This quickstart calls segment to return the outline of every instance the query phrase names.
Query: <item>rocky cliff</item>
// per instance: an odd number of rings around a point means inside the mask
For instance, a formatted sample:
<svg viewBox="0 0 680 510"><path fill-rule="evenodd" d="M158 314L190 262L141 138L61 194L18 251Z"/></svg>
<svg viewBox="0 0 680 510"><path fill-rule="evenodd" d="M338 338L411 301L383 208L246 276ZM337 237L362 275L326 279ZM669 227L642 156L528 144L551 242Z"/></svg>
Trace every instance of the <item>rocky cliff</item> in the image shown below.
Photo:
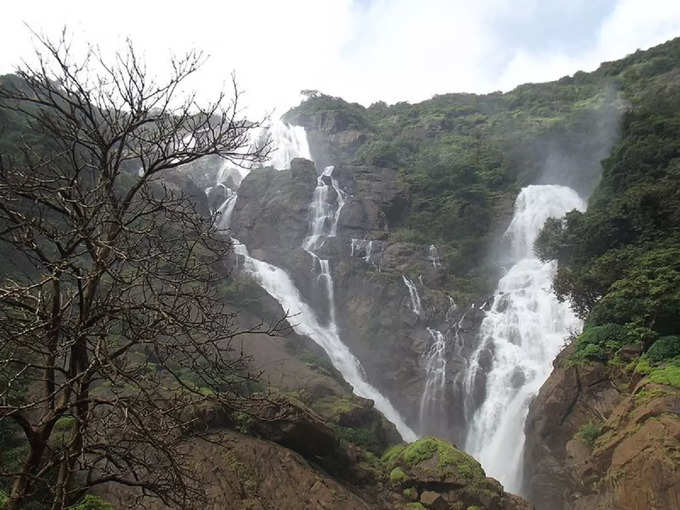
<svg viewBox="0 0 680 510"><path fill-rule="evenodd" d="M627 346L620 351L616 363L575 363L569 360L575 348L571 346L561 353L555 363L555 369L531 406L526 428L527 441L524 463L526 496L540 509L573 509L582 510L601 509L660 510L680 507L680 389L667 380L662 385L644 375L644 370L636 369L640 347Z"/></svg>
<svg viewBox="0 0 680 510"><path fill-rule="evenodd" d="M329 510L382 509L386 510L461 509L477 508L481 510L529 510L531 506L519 497L505 493L497 481L487 478L477 462L448 443L431 437L426 437L408 445L400 444L377 456L340 438L320 417L300 404L284 398L263 400L259 408L252 409L248 419L236 418L215 409L201 411L201 426L208 428L205 437L185 443L184 451L196 468L199 482L206 490L207 501L203 502L190 502L186 508L250 510L290 510L302 508L324 508ZM133 490L108 485L96 493L120 508L137 508L139 494ZM160 509L166 508L160 501L149 501L147 508ZM344 411L350 421L356 419L351 411Z"/></svg>

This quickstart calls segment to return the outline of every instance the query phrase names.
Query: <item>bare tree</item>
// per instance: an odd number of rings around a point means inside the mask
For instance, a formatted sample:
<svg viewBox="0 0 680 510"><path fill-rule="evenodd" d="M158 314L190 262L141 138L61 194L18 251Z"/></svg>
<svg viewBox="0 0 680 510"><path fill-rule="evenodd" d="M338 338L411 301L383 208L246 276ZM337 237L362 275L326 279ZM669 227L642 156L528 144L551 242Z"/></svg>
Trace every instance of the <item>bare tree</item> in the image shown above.
<svg viewBox="0 0 680 510"><path fill-rule="evenodd" d="M53 508L64 508L80 497L87 488L111 481L133 487L142 495L153 494L172 506L186 508L202 494L183 458L180 441L194 430L195 410L204 400L216 400L234 410L248 403L241 390L249 378L245 357L231 343L238 334L234 318L219 300L218 285L225 276L223 261L231 242L216 228L216 218L202 217L188 198L162 180L164 173L210 155L245 164L264 160L269 146L249 147L248 130L259 125L239 117L237 87L230 96L221 93L214 102L201 106L194 96L180 93L187 79L200 70L202 55L194 51L171 62L171 77L162 83L150 79L130 44L110 62L92 48L83 59L75 58L64 34L57 43L40 37L37 64L20 67L17 79L0 89L0 108L24 118L45 143L40 150L25 144L18 156L0 155L0 248L4 255L20 263L0 280L0 421L14 422L30 447L20 469L0 474L13 480L7 509L18 509L39 490L46 494Z"/></svg>

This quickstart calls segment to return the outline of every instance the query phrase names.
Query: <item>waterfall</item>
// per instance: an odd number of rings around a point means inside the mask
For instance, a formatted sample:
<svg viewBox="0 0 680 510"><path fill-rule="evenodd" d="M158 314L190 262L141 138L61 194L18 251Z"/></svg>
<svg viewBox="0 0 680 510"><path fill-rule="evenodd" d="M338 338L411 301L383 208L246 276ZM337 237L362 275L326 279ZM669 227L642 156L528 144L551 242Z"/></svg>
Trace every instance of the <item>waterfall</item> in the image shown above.
<svg viewBox="0 0 680 510"><path fill-rule="evenodd" d="M237 195L232 189L227 187L226 189L227 193L227 197L224 203L220 206L216 212L220 217L217 224L219 228L225 230L229 228L231 223L231 217L236 203Z"/></svg>
<svg viewBox="0 0 680 510"><path fill-rule="evenodd" d="M333 364L353 387L355 392L360 396L374 400L376 408L382 412L396 427L405 440L411 441L416 439L415 433L408 427L388 400L366 381L359 360L351 354L340 338L336 321L335 310L334 288L329 261L318 256L315 251L322 247L326 238L336 236L338 223L341 211L345 203L346 195L333 176L334 166L327 166L318 178L310 206L309 234L303 242L303 249L312 255L319 263L319 278L324 280L329 309L329 320L327 326L322 326L311 308L302 301L296 289L281 286L281 280L276 287L259 279L264 289L278 299L282 304L286 303L283 309L299 311L302 316L301 320L294 328L299 333L307 335L325 349ZM335 206L329 200L331 187L335 193ZM274 295L277 289L281 291ZM267 276L272 277L271 271Z"/></svg>
<svg viewBox="0 0 680 510"><path fill-rule="evenodd" d="M426 382L421 398L419 412L419 420L421 432L427 419L436 409L437 404L440 408L444 402L444 397L446 381L447 365L446 355L447 345L447 340L445 336L441 331L428 327L427 331L431 339L431 343L424 355L425 363Z"/></svg>
<svg viewBox="0 0 680 510"><path fill-rule="evenodd" d="M341 211L345 203L346 193L340 189L338 182L331 176L334 170L334 166L327 166L317 180L317 185L313 193L312 203L310 205L310 231L303 243L303 249L311 253L319 249L323 246L324 238L336 236L338 223ZM331 188L335 191L336 199L336 204L334 208L330 202L329 197ZM326 181L330 181L330 186Z"/></svg>
<svg viewBox="0 0 680 510"><path fill-rule="evenodd" d="M306 133L303 127L290 125L280 120L274 120L268 125L253 129L249 133L249 143L245 152L251 152L267 143L271 144L273 150L266 161L252 165L237 165L226 159L217 173L216 181L218 185L227 182L230 177L233 184L238 187L254 166L270 166L278 170L288 169L293 158L311 159L310 151Z"/></svg>
<svg viewBox="0 0 680 510"><path fill-rule="evenodd" d="M404 440L413 441L418 437L406 424L387 398L367 382L359 361L341 340L336 322L335 311L334 288L329 261L318 256L315 251L322 247L327 238L336 236L339 218L346 199L346 194L332 175L335 167L329 166L319 175L310 206L309 232L301 247L315 259L314 268L319 267L317 281L323 281L329 305L329 324L321 324L314 311L303 299L300 292L289 276L283 269L250 256L245 245L234 239L234 252L243 259L242 266L268 294L278 301L284 311L292 315L290 322L295 332L310 338L324 349L333 365L353 388L357 395L374 401L375 407L394 424ZM271 165L278 169L287 168L294 157L310 158L304 128L286 126L285 130L279 126L271 130L271 135L280 145L279 154L271 160ZM220 228L228 228L236 199L236 193L229 190L227 199L219 209L223 216L220 222ZM331 189L335 192L335 204L330 203ZM225 173L221 171L220 176L224 177Z"/></svg>
<svg viewBox="0 0 680 510"><path fill-rule="evenodd" d="M438 251L435 245L431 244L428 249L428 259L432 264L434 269L437 270L441 265L441 263Z"/></svg>
<svg viewBox="0 0 680 510"><path fill-rule="evenodd" d="M391 403L376 389L366 381L360 364L340 339L336 325L333 320L327 325L322 325L318 320L312 308L305 303L299 292L286 272L275 266L249 256L246 247L238 243L235 247L236 253L243 256L245 270L252 275L261 287L279 302L284 309L295 315L292 326L297 333L309 337L322 347L329 357L333 365L353 387L355 393L362 397L373 400L377 409L394 424L405 441L413 441L417 438L415 434L405 423Z"/></svg>
<svg viewBox="0 0 680 510"><path fill-rule="evenodd" d="M406 275L402 275L402 279L408 290L411 303L412 310L416 315L421 316L422 310L421 301L417 289L415 285Z"/></svg>
<svg viewBox="0 0 680 510"><path fill-rule="evenodd" d="M489 475L500 480L508 491L517 492L521 485L521 459L524 443L524 426L530 401L550 374L552 363L569 334L580 329L582 323L574 315L568 303L559 303L551 290L553 278L557 269L555 261L541 262L533 253L533 244L544 222L549 218L559 218L572 209L585 210L585 204L573 190L567 187L554 185L532 185L522 189L516 201L513 219L505 234L510 244L515 263L499 282L490 308L486 313L480 328L480 344L473 356L466 383L467 389L471 388L478 371L481 351L491 348L493 355L490 371L486 375L486 398L474 414L466 440L466 450L480 461Z"/></svg>
<svg viewBox="0 0 680 510"><path fill-rule="evenodd" d="M352 238L350 248L351 249L350 256L353 257L360 257L367 263L376 267L379 272L381 269L381 260L385 245L385 241Z"/></svg>
<svg viewBox="0 0 680 510"><path fill-rule="evenodd" d="M289 168L290 161L295 158L302 158L311 160L310 150L306 134L304 127L289 125L280 120L276 120L266 127L260 138L260 141L268 135L275 149L270 155L269 160L262 166L271 166L278 170Z"/></svg>

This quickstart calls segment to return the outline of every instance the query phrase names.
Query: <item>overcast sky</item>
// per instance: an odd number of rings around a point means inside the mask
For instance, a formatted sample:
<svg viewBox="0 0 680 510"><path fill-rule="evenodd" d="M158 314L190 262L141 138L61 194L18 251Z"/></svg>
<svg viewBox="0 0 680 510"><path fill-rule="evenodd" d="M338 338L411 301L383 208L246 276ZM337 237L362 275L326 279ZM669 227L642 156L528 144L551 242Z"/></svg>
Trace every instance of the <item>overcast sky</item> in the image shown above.
<svg viewBox="0 0 680 510"><path fill-rule="evenodd" d="M246 103L254 114L275 108L281 113L298 101L300 89L310 88L368 105L376 100L417 102L438 93L506 91L521 83L547 81L581 70L594 70L601 61L612 60L680 35L680 0L422 0L303 0L181 1L118 0L107 2L71 0L51 1L22 0L2 6L3 23L0 32L0 73L8 72L31 51L33 43L26 25L54 37L66 24L78 42L96 43L105 51L117 48L129 36L156 72L161 72L171 52L179 53L191 48L200 48L210 55L198 86L205 94L218 89L235 70Z"/></svg>

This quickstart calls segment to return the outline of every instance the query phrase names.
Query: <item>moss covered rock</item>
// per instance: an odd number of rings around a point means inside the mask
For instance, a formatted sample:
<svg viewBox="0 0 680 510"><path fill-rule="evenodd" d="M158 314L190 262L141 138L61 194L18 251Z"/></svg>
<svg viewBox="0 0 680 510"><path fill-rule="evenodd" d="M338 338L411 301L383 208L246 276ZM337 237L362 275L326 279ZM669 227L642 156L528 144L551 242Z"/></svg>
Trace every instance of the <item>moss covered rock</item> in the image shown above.
<svg viewBox="0 0 680 510"><path fill-rule="evenodd" d="M383 460L390 469L401 468L406 475L408 481L422 484L427 483L443 483L455 486L463 486L479 480L485 480L485 474L479 463L473 458L457 449L446 441L433 437L426 437L408 445L399 445L390 449L384 454Z"/></svg>

